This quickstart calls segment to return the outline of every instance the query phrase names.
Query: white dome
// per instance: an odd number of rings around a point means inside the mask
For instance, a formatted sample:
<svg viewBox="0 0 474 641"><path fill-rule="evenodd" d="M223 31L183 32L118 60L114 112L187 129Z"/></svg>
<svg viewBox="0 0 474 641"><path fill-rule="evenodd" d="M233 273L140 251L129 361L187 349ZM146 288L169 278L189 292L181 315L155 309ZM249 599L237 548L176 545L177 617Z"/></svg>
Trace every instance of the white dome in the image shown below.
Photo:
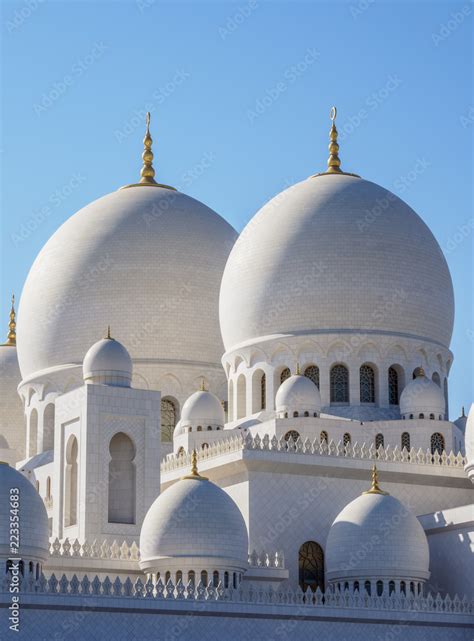
<svg viewBox="0 0 474 641"><path fill-rule="evenodd" d="M165 490L154 502L145 517L140 534L140 567L145 571L161 571L183 568L190 568L194 562L196 568L217 567L237 568L243 570L248 567L248 534L244 519L238 507L225 491L202 477L186 477Z"/></svg>
<svg viewBox="0 0 474 641"><path fill-rule="evenodd" d="M133 187L113 192L87 205L63 224L49 240L36 258L24 286L19 309L17 330L19 362L23 380L43 370L71 364L80 365L94 335L100 335L108 323L112 326L115 337L127 346L134 362L149 363L176 361L220 364L222 348L218 319L218 291L225 263L236 236L232 227L211 209L185 194L159 187Z"/></svg>
<svg viewBox="0 0 474 641"><path fill-rule="evenodd" d="M465 430L465 446L466 464L465 469L468 474L470 479L474 484L474 403L473 403L468 414L468 417Z"/></svg>
<svg viewBox="0 0 474 641"><path fill-rule="evenodd" d="M436 383L429 379L422 373L407 384L401 394L399 403L400 407L400 414L407 419L411 414L415 418L419 418L419 414L423 414L425 418L429 418L430 414L434 414L435 418L439 419L440 415L444 420L445 412L445 402L444 395L440 387Z"/></svg>
<svg viewBox="0 0 474 641"><path fill-rule="evenodd" d="M86 383L106 384L126 387L130 387L133 371L133 366L131 358L127 350L121 343L110 337L106 337L92 345L85 355L83 365L83 378Z"/></svg>
<svg viewBox="0 0 474 641"><path fill-rule="evenodd" d="M336 518L330 529L326 546L326 559L327 579L331 582L339 580L391 579L396 580L418 579L423 581L429 578L429 550L426 536L422 527L418 520L400 501L389 495L371 493L361 495L346 506Z"/></svg>
<svg viewBox="0 0 474 641"><path fill-rule="evenodd" d="M45 562L49 555L48 519L46 509L40 496L31 483L19 472L5 463L0 463L0 513L2 517L0 521L0 555L3 559L12 558L10 547L11 538L10 533L10 523L6 515L10 514L10 507L11 491L14 487L19 489L19 516L20 546L18 557L25 561L34 561Z"/></svg>
<svg viewBox="0 0 474 641"><path fill-rule="evenodd" d="M0 386L1 390L0 399L0 433L6 440L8 444L7 447L15 449L19 459L24 458L25 448L25 439L24 416L22 403L17 391L17 388L21 381L21 377L17 355L17 348L13 345L0 345Z"/></svg>
<svg viewBox="0 0 474 641"><path fill-rule="evenodd" d="M196 426L200 425L204 427L210 425L213 427L223 427L225 422L225 417L224 410L220 401L215 395L208 391L201 390L192 394L185 402L182 408L181 414L181 418L179 422L179 427Z"/></svg>
<svg viewBox="0 0 474 641"><path fill-rule="evenodd" d="M309 178L278 195L261 209L242 232L229 257L223 276L220 295L220 324L226 350L281 335L303 335L333 332L383 335L390 334L421 339L448 347L451 339L454 313L453 288L446 261L436 240L421 218L397 196L372 182L348 175L329 174ZM390 313L382 313L385 304L390 304ZM398 293L397 304L393 306L393 296Z"/></svg>
<svg viewBox="0 0 474 641"><path fill-rule="evenodd" d="M319 391L317 387L308 377L300 375L292 375L283 382L278 389L275 400L276 411L279 413L287 413L290 417L294 412L298 412L301 416L304 412L308 412L311 416L315 413L319 413L321 409L321 399Z"/></svg>

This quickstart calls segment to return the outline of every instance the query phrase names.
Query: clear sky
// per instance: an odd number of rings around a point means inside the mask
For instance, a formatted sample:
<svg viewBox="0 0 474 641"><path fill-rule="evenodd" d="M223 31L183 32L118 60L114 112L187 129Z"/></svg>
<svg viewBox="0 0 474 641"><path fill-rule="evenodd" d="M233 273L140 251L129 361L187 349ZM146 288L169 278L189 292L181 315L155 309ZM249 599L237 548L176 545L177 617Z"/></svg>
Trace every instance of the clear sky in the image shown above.
<svg viewBox="0 0 474 641"><path fill-rule="evenodd" d="M146 109L151 109L157 180L177 187L211 206L239 230L266 201L286 186L326 167L329 106L337 104L343 167L395 191L423 217L445 252L453 279L456 298L455 328L451 348L456 356L450 378L451 418L473 398L472 244L474 223L472 205L472 138L474 115L472 91L472 6L467 2L384 2L380 0L355 0L351 2L285 2L253 0L238 2L160 2L153 0L86 2L30 0L2 3L2 186L1 333L6 333L9 291L20 292L33 260L50 235L75 211L98 197L138 178Z"/></svg>

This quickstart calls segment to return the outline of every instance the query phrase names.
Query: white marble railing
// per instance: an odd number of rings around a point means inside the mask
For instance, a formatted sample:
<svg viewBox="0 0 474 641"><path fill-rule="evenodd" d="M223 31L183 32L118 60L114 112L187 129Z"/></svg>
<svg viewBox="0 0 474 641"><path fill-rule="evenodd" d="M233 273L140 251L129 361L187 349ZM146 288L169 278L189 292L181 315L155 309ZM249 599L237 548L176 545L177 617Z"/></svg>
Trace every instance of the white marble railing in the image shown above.
<svg viewBox="0 0 474 641"><path fill-rule="evenodd" d="M61 542L57 537L50 545L50 557L55 558L59 557L64 558L106 559L130 561L139 561L140 557L139 548L136 542L129 544L124 540L121 545L115 540L111 543L105 539L101 544L96 539L91 543L87 542L81 543L76 539L71 543L68 538ZM249 554L249 567L258 568L273 568L284 569L284 556L282 552L270 552L253 550Z"/></svg>
<svg viewBox="0 0 474 641"><path fill-rule="evenodd" d="M320 442L319 438L312 440L307 437L304 441L300 438L295 442L291 438L287 441L283 438L245 434L240 434L217 442L205 449L198 451L198 460L204 461L234 452L250 450L267 451L285 454L291 453L309 455L320 457L339 457L383 461L417 465L421 464L425 465L464 468L467 459L460 453L454 455L452 451L448 454L445 450L441 455L436 451L433 455L431 450L413 449L409 450L391 446L375 448L374 444L359 443L344 445L342 441ZM172 457L161 464L161 472L164 473L191 466L191 453Z"/></svg>
<svg viewBox="0 0 474 641"><path fill-rule="evenodd" d="M68 538L61 542L57 537L50 545L50 557L57 557L83 558L96 559L111 559L131 561L139 561L139 548L135 541L128 545L125 540L120 546L116 540L111 543L105 540L100 543L96 540L91 543L87 541L81 543L76 539L71 543Z"/></svg>
<svg viewBox="0 0 474 641"><path fill-rule="evenodd" d="M157 582L127 577L123 582L118 576L113 580L107 576L102 580L96 575L91 581L86 574L80 578L75 574L69 580L64 573L59 579L53 573L48 579L43 575L36 581L32 576L22 580L20 592L28 594L63 595L85 597L123 597L138 600L144 598L157 600L227 602L264 605L296 606L295 615L304 615L308 608L343 608L417 611L422 612L436 612L446 614L472 614L474 610L473 603L466 598L436 595L420 596L399 594L372 596L353 590L338 591L322 593L319 587L314 593L308 588L305 594L299 587L295 590L247 586L236 589L224 588L221 582L216 587L210 582L207 586L200 582L196 586L190 581L186 586L180 579L175 585L170 579L165 585L161 580ZM9 577L5 576L1 584L1 589L4 593L9 591Z"/></svg>

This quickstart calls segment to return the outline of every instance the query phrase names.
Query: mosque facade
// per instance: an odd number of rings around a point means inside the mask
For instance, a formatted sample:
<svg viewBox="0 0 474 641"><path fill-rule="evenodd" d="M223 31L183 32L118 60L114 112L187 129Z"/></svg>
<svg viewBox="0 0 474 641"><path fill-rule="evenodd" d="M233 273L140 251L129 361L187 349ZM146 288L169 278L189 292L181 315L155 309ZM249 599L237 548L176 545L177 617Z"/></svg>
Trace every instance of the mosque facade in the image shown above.
<svg viewBox="0 0 474 641"><path fill-rule="evenodd" d="M0 494L1 508L0 539L2 632L26 639L252 639L349 638L353 639L462 640L471 638L473 621L474 471L474 407L452 422L449 411L450 344L454 319L454 294L448 266L436 239L420 216L392 192L342 168L333 108L327 168L273 197L239 234L208 206L156 180L148 115L140 179L83 207L57 230L36 257L22 291L17 313L13 298L6 342L0 346Z"/></svg>

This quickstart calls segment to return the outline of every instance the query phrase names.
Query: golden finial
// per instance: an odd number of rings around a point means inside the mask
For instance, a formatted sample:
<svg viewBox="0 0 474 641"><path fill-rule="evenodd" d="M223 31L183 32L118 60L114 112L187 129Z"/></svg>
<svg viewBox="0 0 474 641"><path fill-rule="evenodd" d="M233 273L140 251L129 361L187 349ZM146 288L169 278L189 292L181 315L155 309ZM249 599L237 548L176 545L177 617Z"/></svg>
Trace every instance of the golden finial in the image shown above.
<svg viewBox="0 0 474 641"><path fill-rule="evenodd" d="M388 493L380 489L378 482L378 473L375 463L372 468L372 481L371 488L363 493L364 494L376 494L387 495Z"/></svg>
<svg viewBox="0 0 474 641"><path fill-rule="evenodd" d="M423 367L421 365L418 369L416 376L419 377L425 377L425 372Z"/></svg>
<svg viewBox="0 0 474 641"><path fill-rule="evenodd" d="M146 132L143 140L144 150L142 154L143 164L140 174L141 176L139 183L131 184L122 187L122 189L131 187L144 186L159 187L174 190L176 188L166 185L157 183L154 177L155 175L155 171L153 167L153 161L154 155L152 149L153 140L150 133L150 112L147 112L146 117Z"/></svg>
<svg viewBox="0 0 474 641"><path fill-rule="evenodd" d="M110 325L108 325L107 329L107 333L105 337L105 338L111 340L115 340L111 335L111 330Z"/></svg>
<svg viewBox="0 0 474 641"><path fill-rule="evenodd" d="M298 361L296 364L296 375L300 375L300 365Z"/></svg>
<svg viewBox="0 0 474 641"><path fill-rule="evenodd" d="M328 147L330 154L327 162L328 166L327 173L343 173L340 168L341 162L338 155L339 149L339 145L337 141L338 135L335 123L337 114L337 110L335 106L333 106L330 112L330 118L332 122L330 133L330 142Z"/></svg>
<svg viewBox="0 0 474 641"><path fill-rule="evenodd" d="M12 292L11 304L11 308L9 318L9 330L6 341L2 346L16 346L16 316L14 304L15 302L15 297Z"/></svg>
<svg viewBox="0 0 474 641"><path fill-rule="evenodd" d="M209 480L207 478L200 475L198 471L197 460L197 454L196 449L193 449L191 456L191 472L190 474L183 477L181 478L184 479L207 480Z"/></svg>
<svg viewBox="0 0 474 641"><path fill-rule="evenodd" d="M200 387L200 391L206 391L205 385L205 381L203 376L201 379Z"/></svg>

